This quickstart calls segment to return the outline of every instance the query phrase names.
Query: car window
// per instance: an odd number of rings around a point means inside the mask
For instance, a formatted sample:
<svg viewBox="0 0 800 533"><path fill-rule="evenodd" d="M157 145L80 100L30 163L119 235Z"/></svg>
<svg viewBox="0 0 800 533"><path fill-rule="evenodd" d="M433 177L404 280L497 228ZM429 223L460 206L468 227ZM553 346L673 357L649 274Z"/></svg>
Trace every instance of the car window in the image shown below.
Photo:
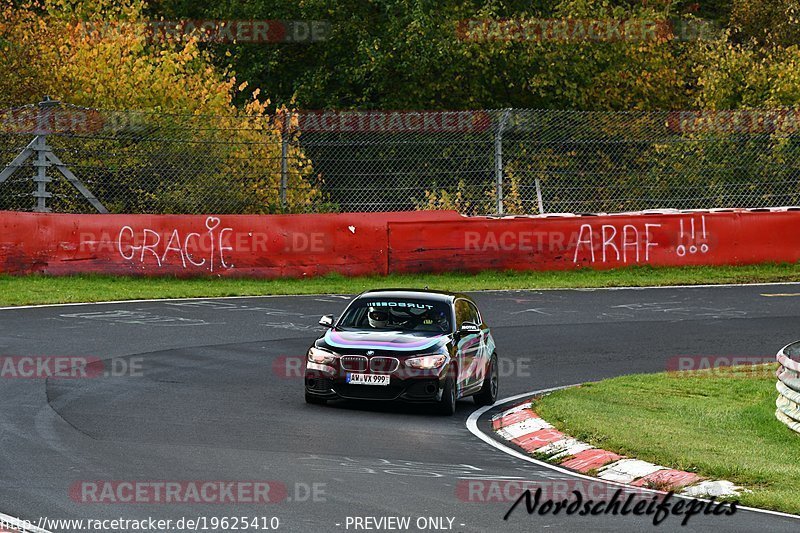
<svg viewBox="0 0 800 533"><path fill-rule="evenodd" d="M433 300L389 299L379 299L375 297L358 299L350 306L337 324L337 327L363 329L413 331L439 333L449 332L451 327L449 306L445 302Z"/></svg>
<svg viewBox="0 0 800 533"><path fill-rule="evenodd" d="M477 325L481 325L481 321L479 313L476 306L470 302L467 302L469 310L470 316L469 320Z"/></svg>
<svg viewBox="0 0 800 533"><path fill-rule="evenodd" d="M457 327L460 328L464 321L473 321L472 311L467 301L462 299L460 299L455 301L455 309L456 315Z"/></svg>

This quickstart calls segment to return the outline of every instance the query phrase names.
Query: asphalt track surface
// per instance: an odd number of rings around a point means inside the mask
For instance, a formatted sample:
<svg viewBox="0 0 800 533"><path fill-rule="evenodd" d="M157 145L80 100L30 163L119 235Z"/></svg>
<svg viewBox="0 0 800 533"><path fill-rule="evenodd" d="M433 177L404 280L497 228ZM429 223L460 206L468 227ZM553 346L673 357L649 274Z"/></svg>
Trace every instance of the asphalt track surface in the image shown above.
<svg viewBox="0 0 800 533"><path fill-rule="evenodd" d="M650 517L529 515L519 508L506 522L502 519L511 504L464 501L457 488L468 479L509 479L544 484L567 480L569 476L506 455L468 433L464 422L476 408L471 400L461 401L453 418L430 415L425 408L389 404L337 403L317 407L304 404L302 381L280 358L302 356L321 329L316 323L320 314L341 312L348 299L343 296L306 296L119 303L0 310L0 355L94 356L140 366L132 375L87 379L0 379L0 512L37 522L38 518L161 518L243 516L279 516L281 531L347 531L347 516L409 516L413 532L419 517L451 517L454 531L537 531L547 527L560 531L798 531L798 520L743 511L733 516L694 516L685 528L673 517L655 528ZM502 360L500 397L623 374L664 371L670 357L681 355L769 356L799 336L800 296L762 296L800 293L799 284L704 288L481 292L474 295L493 330ZM70 496L70 486L85 480L273 480L285 484L291 501L269 504L77 504ZM318 501L309 501L306 489L317 484Z"/></svg>

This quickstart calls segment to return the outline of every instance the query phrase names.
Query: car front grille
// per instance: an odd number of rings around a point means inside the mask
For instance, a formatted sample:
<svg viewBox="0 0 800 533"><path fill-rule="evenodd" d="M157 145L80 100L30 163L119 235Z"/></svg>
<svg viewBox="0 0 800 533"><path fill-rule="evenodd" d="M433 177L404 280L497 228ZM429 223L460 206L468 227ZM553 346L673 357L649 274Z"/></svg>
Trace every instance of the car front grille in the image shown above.
<svg viewBox="0 0 800 533"><path fill-rule="evenodd" d="M340 359L342 368L346 371L353 372L365 372L369 371L374 373L385 374L391 373L395 371L399 368L400 363L398 359L394 357L380 356L374 356L370 358L359 355L343 355Z"/></svg>
<svg viewBox="0 0 800 533"><path fill-rule="evenodd" d="M365 372L368 368L368 361L367 357L358 355L345 355L340 358L341 367L345 370L352 372Z"/></svg>
<svg viewBox="0 0 800 533"><path fill-rule="evenodd" d="M369 366L371 371L377 373L391 373L398 369L400 363L398 359L393 357L375 356L370 359Z"/></svg>

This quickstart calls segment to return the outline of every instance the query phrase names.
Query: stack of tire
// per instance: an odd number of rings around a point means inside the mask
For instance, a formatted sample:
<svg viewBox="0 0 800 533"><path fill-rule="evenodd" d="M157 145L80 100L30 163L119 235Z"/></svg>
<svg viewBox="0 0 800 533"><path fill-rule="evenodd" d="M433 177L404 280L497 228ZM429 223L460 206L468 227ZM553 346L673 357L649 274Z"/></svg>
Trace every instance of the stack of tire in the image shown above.
<svg viewBox="0 0 800 533"><path fill-rule="evenodd" d="M776 418L794 431L800 433L800 340L786 346L778 352L777 357L780 366L777 372L778 381L776 385L779 395L776 401Z"/></svg>

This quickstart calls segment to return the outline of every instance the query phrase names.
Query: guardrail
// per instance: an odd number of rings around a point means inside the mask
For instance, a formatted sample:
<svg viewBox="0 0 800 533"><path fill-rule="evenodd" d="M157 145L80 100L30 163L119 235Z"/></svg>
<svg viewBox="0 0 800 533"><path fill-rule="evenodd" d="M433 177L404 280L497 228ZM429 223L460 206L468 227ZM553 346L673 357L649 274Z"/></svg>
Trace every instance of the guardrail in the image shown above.
<svg viewBox="0 0 800 533"><path fill-rule="evenodd" d="M776 418L796 432L800 433L800 340L781 349L777 355L777 359L781 366L777 372L778 381L776 385L779 395L776 401Z"/></svg>

